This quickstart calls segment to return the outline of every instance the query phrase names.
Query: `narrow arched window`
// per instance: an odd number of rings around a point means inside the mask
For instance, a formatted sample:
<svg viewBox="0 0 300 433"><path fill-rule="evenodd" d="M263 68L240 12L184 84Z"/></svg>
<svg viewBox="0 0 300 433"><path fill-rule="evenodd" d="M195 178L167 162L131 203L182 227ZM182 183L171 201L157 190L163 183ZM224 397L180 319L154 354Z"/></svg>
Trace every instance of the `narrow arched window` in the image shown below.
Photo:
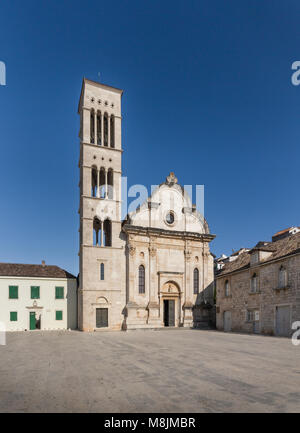
<svg viewBox="0 0 300 433"><path fill-rule="evenodd" d="M199 271L196 267L194 270L194 294L198 294L199 292Z"/></svg>
<svg viewBox="0 0 300 433"><path fill-rule="evenodd" d="M99 246L101 243L101 223L100 221L96 216L93 221L93 245L95 246Z"/></svg>
<svg viewBox="0 0 300 433"><path fill-rule="evenodd" d="M99 145L103 144L101 142L101 112L98 111L97 114L97 144Z"/></svg>
<svg viewBox="0 0 300 433"><path fill-rule="evenodd" d="M139 268L139 282L138 280L139 286L139 294L144 294L145 292L145 269L143 265L140 265Z"/></svg>
<svg viewBox="0 0 300 433"><path fill-rule="evenodd" d="M106 112L104 115L104 146L108 146L108 116Z"/></svg>
<svg viewBox="0 0 300 433"><path fill-rule="evenodd" d="M104 280L104 263L101 263L100 266L100 279L103 280Z"/></svg>
<svg viewBox="0 0 300 433"><path fill-rule="evenodd" d="M278 287L281 288L285 288L287 285L287 272L286 270L282 265L279 270L278 281Z"/></svg>
<svg viewBox="0 0 300 433"><path fill-rule="evenodd" d="M227 279L225 282L225 287L224 285L225 291L225 297L228 297L230 295L229 282Z"/></svg>
<svg viewBox="0 0 300 433"><path fill-rule="evenodd" d="M105 198L106 193L106 189L105 168L103 167L101 167L100 171L100 175L99 184L100 192L99 197L101 198Z"/></svg>
<svg viewBox="0 0 300 433"><path fill-rule="evenodd" d="M104 232L104 246L112 246L111 236L112 232L111 220L107 219L104 222L103 226Z"/></svg>
<svg viewBox="0 0 300 433"><path fill-rule="evenodd" d="M94 165L92 168L91 175L91 195L92 197L96 197L97 189L97 169Z"/></svg>
<svg viewBox="0 0 300 433"><path fill-rule="evenodd" d="M107 180L107 196L109 199L113 199L113 171L110 167L110 169L108 169Z"/></svg>
<svg viewBox="0 0 300 433"><path fill-rule="evenodd" d="M251 292L254 293L258 291L258 279L256 273L254 273L251 278Z"/></svg>
<svg viewBox="0 0 300 433"><path fill-rule="evenodd" d="M115 122L114 115L111 115L110 120L110 147L113 148L115 147Z"/></svg>
<svg viewBox="0 0 300 433"><path fill-rule="evenodd" d="M93 143L95 142L95 132L94 115L94 110L91 110L90 115L90 142Z"/></svg>

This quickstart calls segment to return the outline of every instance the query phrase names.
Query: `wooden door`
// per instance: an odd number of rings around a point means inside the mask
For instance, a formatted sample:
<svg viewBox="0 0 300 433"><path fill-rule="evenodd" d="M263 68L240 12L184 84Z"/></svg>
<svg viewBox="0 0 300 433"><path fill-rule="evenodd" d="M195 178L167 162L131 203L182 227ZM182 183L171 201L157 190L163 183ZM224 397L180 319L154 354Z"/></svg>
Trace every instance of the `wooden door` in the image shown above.
<svg viewBox="0 0 300 433"><path fill-rule="evenodd" d="M170 300L168 301L169 305L168 320L169 326L175 326L175 300Z"/></svg>
<svg viewBox="0 0 300 433"><path fill-rule="evenodd" d="M36 323L35 312L30 312L30 330L32 330L36 329Z"/></svg>
<svg viewBox="0 0 300 433"><path fill-rule="evenodd" d="M229 311L225 311L224 314L224 331L228 332L231 331L231 312Z"/></svg>
<svg viewBox="0 0 300 433"><path fill-rule="evenodd" d="M96 326L97 328L108 327L108 309L106 308L97 308L96 311Z"/></svg>
<svg viewBox="0 0 300 433"><path fill-rule="evenodd" d="M276 307L276 335L281 336L289 336L291 331L290 320L290 307L288 306L279 306L281 307Z"/></svg>

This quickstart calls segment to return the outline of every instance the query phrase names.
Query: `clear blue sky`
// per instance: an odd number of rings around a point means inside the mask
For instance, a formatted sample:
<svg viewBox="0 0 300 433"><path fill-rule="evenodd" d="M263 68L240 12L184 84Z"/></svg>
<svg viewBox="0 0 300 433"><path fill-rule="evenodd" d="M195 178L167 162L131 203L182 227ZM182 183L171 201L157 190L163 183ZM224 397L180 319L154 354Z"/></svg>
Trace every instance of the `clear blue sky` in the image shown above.
<svg viewBox="0 0 300 433"><path fill-rule="evenodd" d="M299 182L300 136L300 88L291 84L291 63L300 59L300 2L293 0L156 1L74 1L7 0L0 3L0 59L7 64L7 87L0 86L1 164L0 176L1 188L0 261L38 263L44 258L48 264L56 264L76 274L78 270L78 237L79 171L77 166L79 154L77 105L83 76L97 81L99 71L102 82L124 89L123 102L123 174L128 176L129 185L139 183L148 185L161 183L172 169L181 184L205 184L205 214L212 232L217 236L211 247L214 254L227 253L242 246L251 246L260 240L270 240L272 234L278 230L293 225L300 225Z"/></svg>

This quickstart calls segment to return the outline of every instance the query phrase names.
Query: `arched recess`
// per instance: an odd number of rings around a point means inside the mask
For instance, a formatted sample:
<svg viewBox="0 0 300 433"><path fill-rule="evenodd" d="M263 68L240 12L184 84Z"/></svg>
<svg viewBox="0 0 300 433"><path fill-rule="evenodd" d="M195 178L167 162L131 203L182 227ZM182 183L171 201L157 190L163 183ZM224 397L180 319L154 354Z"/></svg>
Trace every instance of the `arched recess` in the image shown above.
<svg viewBox="0 0 300 433"><path fill-rule="evenodd" d="M114 115L111 115L110 120L110 147L113 148L115 147L115 120Z"/></svg>
<svg viewBox="0 0 300 433"><path fill-rule="evenodd" d="M101 141L102 134L100 133L102 132L101 129L101 111L97 111L97 144L100 145L102 144Z"/></svg>
<svg viewBox="0 0 300 433"><path fill-rule="evenodd" d="M195 268L193 274L193 280L194 294L198 294L199 292L199 272L198 268Z"/></svg>
<svg viewBox="0 0 300 433"><path fill-rule="evenodd" d="M140 265L138 271L138 290L139 294L144 294L145 292L145 269L144 265Z"/></svg>
<svg viewBox="0 0 300 433"><path fill-rule="evenodd" d="M104 115L104 146L108 147L108 115L106 112Z"/></svg>
<svg viewBox="0 0 300 433"><path fill-rule="evenodd" d="M179 284L172 280L169 280L163 284L161 291L162 294L166 294L179 295L180 293L180 289Z"/></svg>
<svg viewBox="0 0 300 433"><path fill-rule="evenodd" d="M93 108L90 112L90 143L94 143L95 141L95 130L94 117L95 115L94 110Z"/></svg>
<svg viewBox="0 0 300 433"><path fill-rule="evenodd" d="M278 284L279 288L285 288L287 285L287 271L285 267L283 266L281 266L279 270L278 279Z"/></svg>
<svg viewBox="0 0 300 433"><path fill-rule="evenodd" d="M91 171L91 195L92 197L96 197L97 193L97 168L96 166L92 166Z"/></svg>
<svg viewBox="0 0 300 433"><path fill-rule="evenodd" d="M93 244L94 246L98 246L101 245L101 222L98 217L94 217L93 224Z"/></svg>
<svg viewBox="0 0 300 433"><path fill-rule="evenodd" d="M113 174L113 169L111 168L108 169L107 180L107 196L109 199L113 199L114 196L113 191L113 181L114 183Z"/></svg>
<svg viewBox="0 0 300 433"><path fill-rule="evenodd" d="M96 301L98 305L99 304L103 304L103 306L108 306L109 304L108 300L103 296L99 297L98 297Z"/></svg>
<svg viewBox="0 0 300 433"><path fill-rule="evenodd" d="M104 190L106 189L105 168L103 167L100 168L99 186L100 190L100 195L99 193L100 198L105 198L106 191Z"/></svg>
<svg viewBox="0 0 300 433"><path fill-rule="evenodd" d="M100 264L100 280L103 281L104 281L105 277L105 266L103 262Z"/></svg>
<svg viewBox="0 0 300 433"><path fill-rule="evenodd" d="M254 273L251 278L250 282L251 292L254 293L258 291L258 278L256 273Z"/></svg>
<svg viewBox="0 0 300 433"><path fill-rule="evenodd" d="M112 246L112 224L111 222L108 218L104 220L103 229L104 233L104 246Z"/></svg>

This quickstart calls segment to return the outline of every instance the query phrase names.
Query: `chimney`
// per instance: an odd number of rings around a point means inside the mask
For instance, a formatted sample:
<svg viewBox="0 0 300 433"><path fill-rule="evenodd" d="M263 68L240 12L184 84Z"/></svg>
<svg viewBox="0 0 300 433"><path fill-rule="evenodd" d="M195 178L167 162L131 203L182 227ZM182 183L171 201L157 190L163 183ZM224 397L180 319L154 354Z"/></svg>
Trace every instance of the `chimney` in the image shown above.
<svg viewBox="0 0 300 433"><path fill-rule="evenodd" d="M45 264L45 260L42 260L42 266L45 267L46 265Z"/></svg>

